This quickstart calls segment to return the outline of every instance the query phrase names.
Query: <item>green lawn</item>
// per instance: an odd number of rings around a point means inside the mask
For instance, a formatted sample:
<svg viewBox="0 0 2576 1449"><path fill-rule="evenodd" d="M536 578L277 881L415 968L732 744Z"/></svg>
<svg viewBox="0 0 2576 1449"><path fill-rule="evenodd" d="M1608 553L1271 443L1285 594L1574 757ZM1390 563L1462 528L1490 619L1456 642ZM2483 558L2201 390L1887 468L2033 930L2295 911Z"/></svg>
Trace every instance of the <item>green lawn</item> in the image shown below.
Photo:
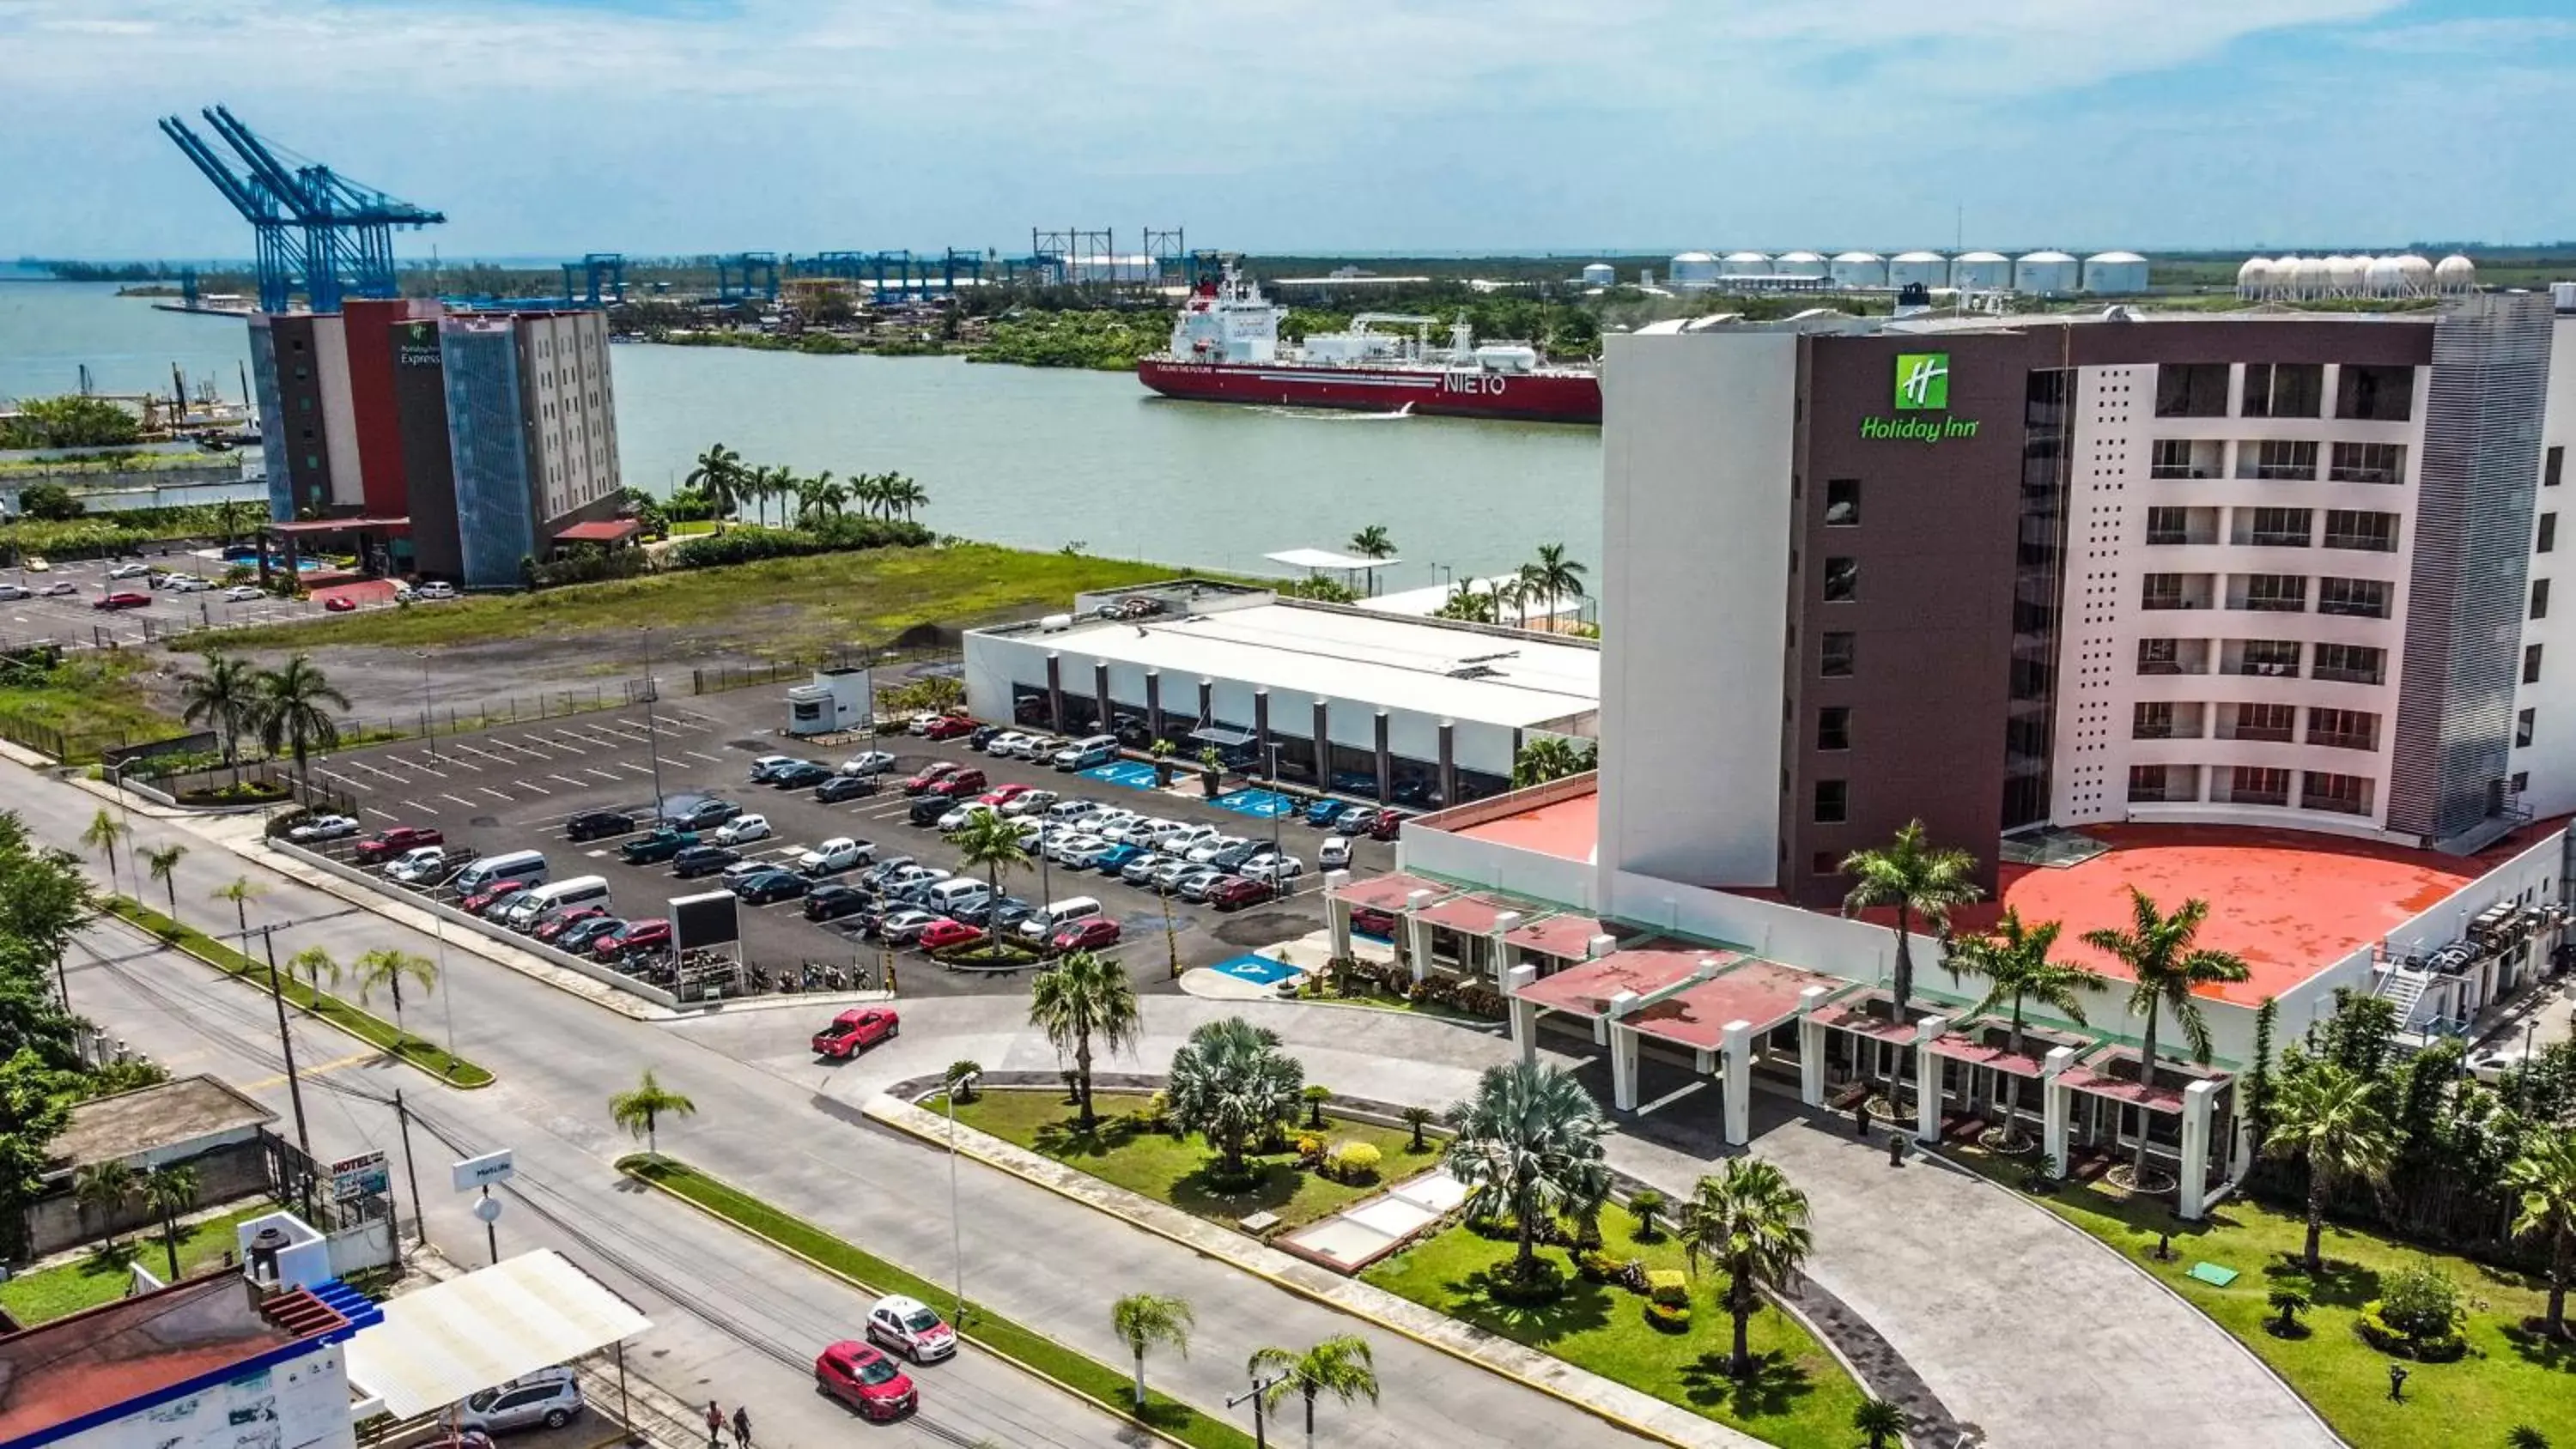
<svg viewBox="0 0 2576 1449"><path fill-rule="evenodd" d="M124 1297L129 1278L126 1268L95 1256L83 1261L16 1277L0 1285L0 1306L22 1324L31 1326ZM182 1230L178 1253L183 1277L215 1261L237 1247L236 1225L276 1210L275 1204L263 1202L229 1211ZM145 1235L130 1235L122 1241L136 1250L134 1258L157 1277L166 1277L169 1263L158 1231Z"/></svg>
<svg viewBox="0 0 2576 1449"><path fill-rule="evenodd" d="M1207 1187L1205 1170L1215 1156L1203 1141L1142 1129L1128 1118L1150 1100L1146 1094L1096 1092L1097 1125L1089 1135L1077 1131L1068 1098L1058 1091L987 1089L957 1108L958 1122L1076 1167L1113 1184L1229 1226L1244 1217L1267 1209L1291 1227L1312 1222L1438 1163L1439 1139L1426 1139L1426 1152L1410 1152L1410 1131L1326 1117L1324 1129L1313 1133L1332 1145L1355 1139L1378 1147L1383 1162L1376 1180L1357 1184L1337 1182L1298 1168L1294 1151L1253 1157L1263 1174L1258 1186L1238 1194L1219 1194ZM924 1107L944 1113L945 1099L933 1098Z"/></svg>
<svg viewBox="0 0 2576 1449"><path fill-rule="evenodd" d="M2452 1255L2432 1254L2368 1233L2328 1225L2323 1249L2328 1271L2314 1282L2294 1260L2304 1246L2303 1220L2242 1198L2222 1203L2204 1224L2180 1224L2160 1206L2134 1207L2116 1192L2072 1186L2031 1200L2097 1237L2177 1291L2253 1350L2302 1394L2355 1449L2433 1449L2437 1446L2502 1446L2512 1427L2529 1423L2560 1445L2576 1445L2576 1346L2550 1344L2525 1331L2521 1322L2542 1312L2546 1295L2521 1277ZM2388 1357L2365 1344L2353 1330L2362 1305L2376 1296L2380 1273L2413 1262L2429 1262L2460 1282L2470 1309L2468 1356L2455 1364L2410 1363L2405 1404L2388 1401ZM2303 1315L2304 1334L2285 1338L2269 1331L2268 1291L2283 1278L2302 1283L2316 1306ZM2018 1184L2022 1167L1980 1152L1958 1151L1954 1158L2007 1184ZM2186 1275L2201 1260L2236 1269L2240 1276L2222 1289ZM2150 1256L2161 1231L2171 1231L2177 1260L2166 1264Z"/></svg>
<svg viewBox="0 0 2576 1449"><path fill-rule="evenodd" d="M421 1037L398 1032L394 1024L327 992L317 993L280 966L279 986L288 1003L390 1053L457 1088L487 1087L495 1079L487 1069L450 1053ZM231 946L124 896L108 898L106 910L144 928L186 953L266 992L267 970L265 959L256 962Z"/></svg>
<svg viewBox="0 0 2576 1449"><path fill-rule="evenodd" d="M873 1294L898 1293L916 1297L947 1312L954 1304L953 1292L672 1159L638 1154L619 1161L620 1169L709 1210L721 1218L790 1249ZM1113 1414L1143 1423L1193 1449L1250 1449L1252 1437L1228 1423L1154 1391L1141 1414L1133 1406L1131 1366L1113 1366L1080 1354L970 1301L960 1332L963 1337L1042 1373ZM1098 1309L1105 1322L1112 1300L1106 1287ZM1149 1389L1153 1361L1148 1359Z"/></svg>
<svg viewBox="0 0 2576 1449"><path fill-rule="evenodd" d="M780 658L861 639L880 641L916 624L956 625L1004 617L1042 606L1061 610L1080 591L1120 587L1173 576L1169 566L1009 549L981 543L943 547L885 548L781 559L403 608L371 610L335 619L228 631L194 638L192 649L322 648L338 644L415 647L648 626L684 629L702 643L732 642Z"/></svg>
<svg viewBox="0 0 2576 1449"><path fill-rule="evenodd" d="M1727 1375L1732 1325L1720 1302L1723 1276L1708 1272L1692 1283L1693 1320L1686 1332L1670 1333L1646 1322L1643 1297L1621 1287L1588 1283L1573 1274L1564 1249L1540 1250L1567 1269L1565 1294L1546 1308L1519 1308L1492 1300L1487 1289L1514 1254L1512 1242L1489 1240L1461 1226L1445 1230L1363 1271L1365 1282L1777 1444L1803 1449L1846 1449L1856 1441L1849 1424L1863 1392L1822 1345L1778 1308L1766 1306L1750 1323L1750 1345L1758 1361L1755 1374L1740 1382ZM1650 1268L1680 1268L1684 1255L1668 1235L1645 1245L1635 1240L1633 1219L1615 1206L1604 1214L1603 1231L1608 1252L1642 1258Z"/></svg>
<svg viewBox="0 0 2576 1449"><path fill-rule="evenodd" d="M46 750L61 736L71 763L97 758L99 747L166 737L179 727L154 709L134 678L155 662L142 649L70 652L53 669L12 671L0 681L0 733Z"/></svg>

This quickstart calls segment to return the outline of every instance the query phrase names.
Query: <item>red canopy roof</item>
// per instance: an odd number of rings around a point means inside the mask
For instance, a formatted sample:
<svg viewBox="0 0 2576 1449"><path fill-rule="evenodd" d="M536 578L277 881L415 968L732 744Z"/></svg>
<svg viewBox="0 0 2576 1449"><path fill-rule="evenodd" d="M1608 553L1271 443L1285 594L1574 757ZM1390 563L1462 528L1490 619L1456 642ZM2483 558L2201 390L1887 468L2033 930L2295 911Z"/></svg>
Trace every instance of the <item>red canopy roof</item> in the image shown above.
<svg viewBox="0 0 2576 1449"><path fill-rule="evenodd" d="M581 522L556 531L552 536L556 542L591 542L612 543L622 541L640 532L640 523L633 519L612 519Z"/></svg>

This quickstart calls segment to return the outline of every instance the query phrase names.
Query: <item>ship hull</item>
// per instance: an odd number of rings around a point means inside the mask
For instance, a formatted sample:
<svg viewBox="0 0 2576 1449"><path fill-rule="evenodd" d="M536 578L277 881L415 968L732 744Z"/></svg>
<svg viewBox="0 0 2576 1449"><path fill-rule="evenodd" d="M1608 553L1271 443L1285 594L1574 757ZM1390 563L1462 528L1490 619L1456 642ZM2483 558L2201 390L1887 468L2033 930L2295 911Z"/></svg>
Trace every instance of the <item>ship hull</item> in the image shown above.
<svg viewBox="0 0 2576 1449"><path fill-rule="evenodd" d="M1571 373L1518 374L1390 368L1332 368L1295 365L1217 365L1146 358L1138 361L1138 380L1154 392L1174 398L1242 404L1424 414L1598 425L1602 409L1598 377Z"/></svg>

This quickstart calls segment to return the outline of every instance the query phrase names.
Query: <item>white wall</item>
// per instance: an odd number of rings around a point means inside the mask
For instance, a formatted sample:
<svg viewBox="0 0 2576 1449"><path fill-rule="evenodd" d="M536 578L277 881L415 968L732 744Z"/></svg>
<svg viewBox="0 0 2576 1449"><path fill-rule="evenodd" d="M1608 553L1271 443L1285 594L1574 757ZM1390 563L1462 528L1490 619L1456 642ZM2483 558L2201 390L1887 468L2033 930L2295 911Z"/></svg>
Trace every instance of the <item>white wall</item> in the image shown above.
<svg viewBox="0 0 2576 1449"><path fill-rule="evenodd" d="M2513 750L2510 770L2529 775L2520 803L2541 818L2576 811L2576 571L2562 566L2576 549L2576 316L2562 315L2556 318L2542 432L2543 467L2550 447L2566 448L2561 487L2540 489L2536 513L2557 513L2559 536L2552 552L2532 556L2529 573L2533 580L2551 579L2550 611L2546 619L2525 621L2522 642L2544 646L2540 681L2519 687L2515 707L2534 710L2534 744Z"/></svg>
<svg viewBox="0 0 2576 1449"><path fill-rule="evenodd" d="M1788 332L1609 336L1604 376L1604 562L1602 572L1602 795L1599 857L1604 882L1620 871L1716 884L1769 886L1777 880L1777 825L1798 339Z"/></svg>
<svg viewBox="0 0 2576 1449"><path fill-rule="evenodd" d="M1591 862L1573 860L1440 831L1408 828L1399 840L1399 858L1402 869L1508 892L1591 913L1595 910L1596 869Z"/></svg>
<svg viewBox="0 0 2576 1449"><path fill-rule="evenodd" d="M362 472L349 375L344 318L338 314L326 314L313 317L314 354L312 363L322 404L324 437L329 467L330 501L334 506L357 508L364 504ZM293 365L283 357L280 366Z"/></svg>

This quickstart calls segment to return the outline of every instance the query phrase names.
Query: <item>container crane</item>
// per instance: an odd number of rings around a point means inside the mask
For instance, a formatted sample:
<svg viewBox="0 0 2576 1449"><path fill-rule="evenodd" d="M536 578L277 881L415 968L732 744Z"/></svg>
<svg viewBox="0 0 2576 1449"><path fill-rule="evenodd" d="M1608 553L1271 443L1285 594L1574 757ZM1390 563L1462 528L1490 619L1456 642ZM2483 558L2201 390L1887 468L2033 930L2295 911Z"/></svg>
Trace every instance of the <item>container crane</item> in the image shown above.
<svg viewBox="0 0 2576 1449"><path fill-rule="evenodd" d="M176 116L163 118L158 125L255 228L261 310L284 312L299 275L312 311L337 312L345 296L388 298L400 295L390 242L393 228L415 229L444 223L445 216L343 177L258 136L220 104L200 112L205 123L240 158L242 174Z"/></svg>

